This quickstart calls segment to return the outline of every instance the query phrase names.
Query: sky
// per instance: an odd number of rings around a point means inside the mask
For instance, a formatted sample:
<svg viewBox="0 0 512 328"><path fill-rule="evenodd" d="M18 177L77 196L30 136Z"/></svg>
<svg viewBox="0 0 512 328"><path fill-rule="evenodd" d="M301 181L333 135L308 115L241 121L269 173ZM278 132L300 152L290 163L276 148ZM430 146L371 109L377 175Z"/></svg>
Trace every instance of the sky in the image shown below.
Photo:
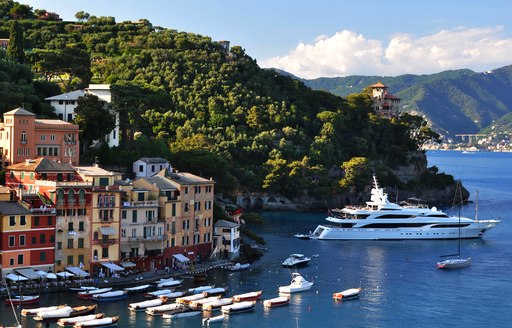
<svg viewBox="0 0 512 328"><path fill-rule="evenodd" d="M65 20L74 20L77 12L84 11L93 16L112 16L119 22L130 20L147 19L156 26L209 36L215 41L229 40L231 45L241 46L263 68L278 68L305 79L357 75L397 76L404 74L431 74L447 70L468 69L478 72L483 72L512 64L512 0L392 0L388 1L364 0L148 0L95 0L81 1L59 0L16 0L31 7L57 13Z"/></svg>

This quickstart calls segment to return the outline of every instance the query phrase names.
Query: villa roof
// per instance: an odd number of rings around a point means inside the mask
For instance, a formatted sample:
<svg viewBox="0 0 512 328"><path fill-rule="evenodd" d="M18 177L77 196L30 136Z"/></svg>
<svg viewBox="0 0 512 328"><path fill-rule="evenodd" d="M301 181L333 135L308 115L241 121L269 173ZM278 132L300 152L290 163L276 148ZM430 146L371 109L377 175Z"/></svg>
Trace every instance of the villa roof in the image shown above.
<svg viewBox="0 0 512 328"><path fill-rule="evenodd" d="M379 81L379 82L369 86L371 87L369 88L387 88L387 86L383 84L383 83Z"/></svg>
<svg viewBox="0 0 512 328"><path fill-rule="evenodd" d="M4 115L9 115L26 116L35 116L35 114L31 112L20 107L15 109L4 113Z"/></svg>
<svg viewBox="0 0 512 328"><path fill-rule="evenodd" d="M215 223L215 227L226 228L235 228L240 227L240 225L236 223L224 220L219 220Z"/></svg>
<svg viewBox="0 0 512 328"><path fill-rule="evenodd" d="M78 90L67 93L61 94L54 96L45 98L45 100L51 100L49 101L56 100L76 100L80 97L83 97L85 94L86 93L82 90Z"/></svg>
<svg viewBox="0 0 512 328"><path fill-rule="evenodd" d="M48 158L43 157L32 160L27 160L23 162L11 165L6 168L9 170L20 170L36 172L75 172L74 168L71 164L67 163L60 163L56 161L47 159Z"/></svg>

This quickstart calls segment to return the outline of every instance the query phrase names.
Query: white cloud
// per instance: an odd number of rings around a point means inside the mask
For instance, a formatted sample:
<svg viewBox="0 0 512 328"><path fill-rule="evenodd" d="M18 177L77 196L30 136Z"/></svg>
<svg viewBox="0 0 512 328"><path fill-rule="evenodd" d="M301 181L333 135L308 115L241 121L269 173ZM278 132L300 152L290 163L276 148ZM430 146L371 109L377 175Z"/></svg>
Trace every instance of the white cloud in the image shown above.
<svg viewBox="0 0 512 328"><path fill-rule="evenodd" d="M367 39L362 35L346 30L341 31L330 37L324 35L318 36L313 44L300 43L287 55L270 58L260 61L261 67L271 67L281 69L300 77L307 78L359 75L388 75L395 76L403 74L428 74L447 70L468 68L477 71L492 69L511 64L510 55L512 51L512 40L498 37L503 27L487 28L469 28L459 27L449 30L443 30L431 35L415 38L408 34L397 34L392 36L386 47L381 40Z"/></svg>

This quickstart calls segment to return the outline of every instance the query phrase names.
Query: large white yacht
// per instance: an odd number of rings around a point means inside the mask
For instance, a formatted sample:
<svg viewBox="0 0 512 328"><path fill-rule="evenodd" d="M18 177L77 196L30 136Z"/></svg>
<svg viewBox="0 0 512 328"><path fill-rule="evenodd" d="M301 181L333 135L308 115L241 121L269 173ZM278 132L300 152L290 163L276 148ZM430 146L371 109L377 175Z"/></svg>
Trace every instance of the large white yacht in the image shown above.
<svg viewBox="0 0 512 328"><path fill-rule="evenodd" d="M311 239L358 240L389 240L412 239L459 239L459 223L460 225L460 238L480 238L489 230L498 224L501 220L479 220L455 216L450 216L434 207L430 208L421 205L413 206L400 206L389 201L384 189L379 187L376 177L374 175L370 201L366 202L366 206L348 206L342 209L332 210L326 220L330 223L319 225L310 235Z"/></svg>

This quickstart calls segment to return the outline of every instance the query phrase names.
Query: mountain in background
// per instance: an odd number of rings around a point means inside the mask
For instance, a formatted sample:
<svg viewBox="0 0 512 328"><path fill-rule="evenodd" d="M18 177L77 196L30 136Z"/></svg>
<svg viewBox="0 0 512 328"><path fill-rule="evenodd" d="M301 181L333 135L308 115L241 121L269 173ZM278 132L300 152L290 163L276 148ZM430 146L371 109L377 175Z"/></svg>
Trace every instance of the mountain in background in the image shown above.
<svg viewBox="0 0 512 328"><path fill-rule="evenodd" d="M432 124L432 128L446 138L452 138L457 134L469 134L481 132L505 132L512 124L512 115L506 115L512 112L512 66L507 66L490 71L479 73L467 69L446 71L435 74L425 75L402 75L394 77L382 76L355 76L328 78L306 79L299 79L312 89L326 91L344 97L350 94L361 92L364 88L379 81L388 86L388 91L401 99L401 107L403 111L419 114L424 116ZM290 73L280 72L293 77Z"/></svg>

